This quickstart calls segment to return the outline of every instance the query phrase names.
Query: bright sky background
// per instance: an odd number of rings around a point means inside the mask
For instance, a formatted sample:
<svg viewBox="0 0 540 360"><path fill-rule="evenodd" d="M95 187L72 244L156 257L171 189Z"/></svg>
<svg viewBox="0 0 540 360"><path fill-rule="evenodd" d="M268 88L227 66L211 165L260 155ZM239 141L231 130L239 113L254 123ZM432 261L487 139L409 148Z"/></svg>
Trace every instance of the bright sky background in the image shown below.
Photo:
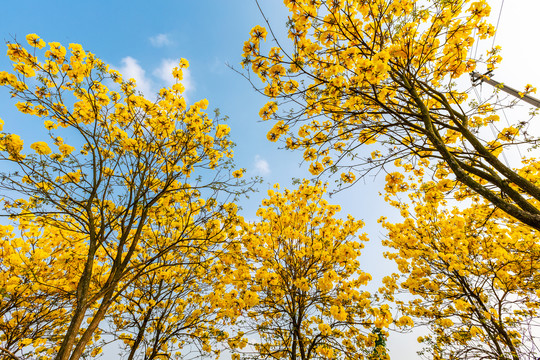
<svg viewBox="0 0 540 360"><path fill-rule="evenodd" d="M86 1L63 0L49 1L7 1L2 8L3 14L0 26L0 35L4 41L18 40L24 43L26 34L35 32L46 41L57 41L66 46L70 43L79 43L128 77L137 78L139 89L149 97L163 86L171 84L170 71L182 57L189 60L190 68L184 82L188 104L206 97L210 103L209 109L219 108L222 114L230 117L231 134L236 143L235 159L239 167L248 168L247 176L264 176L264 183L259 187L261 191L242 203L245 218L254 218L255 210L268 189L277 182L290 188L292 178L310 177L307 165L299 166L302 154L278 150L276 144L266 141L266 133L272 124L259 121L258 111L267 100L254 91L246 80L227 67L227 63L239 68L243 43L252 27L264 22L253 0L216 0L106 1L102 0ZM527 82L540 87L540 73L538 69L540 49L538 45L540 0L507 0L504 5L495 42L503 47L503 62L499 70L495 71L493 78L521 90ZM365 230L371 239L361 259L363 269L373 274L376 281L393 270L392 264L382 259L380 240L385 234L376 221L382 215L388 216L394 213L377 194L383 187L384 176L382 174L333 197L330 201L342 205L343 216L347 213L366 222ZM35 135L34 129L41 131L44 127L33 118L27 118L17 114L6 90L0 88L0 117L5 121L4 132L20 133L28 147ZM394 333L390 346L393 359L415 359L418 348L414 335L406 337ZM261 0L261 6L277 33L283 35L287 14L281 0ZM493 24L497 21L502 0L491 0ZM4 55L0 60L0 70L10 69L9 61ZM493 90L484 84L480 92L487 95Z"/></svg>

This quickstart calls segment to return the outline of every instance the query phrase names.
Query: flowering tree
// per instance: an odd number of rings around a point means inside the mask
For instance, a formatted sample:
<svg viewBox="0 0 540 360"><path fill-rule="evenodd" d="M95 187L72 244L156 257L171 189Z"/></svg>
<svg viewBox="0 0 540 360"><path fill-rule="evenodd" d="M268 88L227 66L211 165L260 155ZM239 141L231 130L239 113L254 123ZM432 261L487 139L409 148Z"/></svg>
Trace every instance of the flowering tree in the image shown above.
<svg viewBox="0 0 540 360"><path fill-rule="evenodd" d="M244 46L244 64L265 83L260 90L270 101L259 111L263 121L272 118L277 120L267 136L273 142L285 135L287 149L301 149L313 175L318 175L325 170L341 173L341 184L346 186L372 170L402 158L420 170L432 161L446 172L446 176L464 185L510 215L536 229L540 229L540 189L537 176L522 172L500 160L501 151L519 145L533 149L538 143L538 137L527 133L528 120L506 126L498 123L499 117L496 111L502 105L491 102L466 103L470 89L459 86L457 80L477 68L492 70L501 59L498 48L491 49L484 60L469 57L476 39L484 39L494 35L494 28L485 21L491 11L485 0L431 1L418 2L411 0L284 0L291 17L287 25L290 43L274 38L278 45L267 50L262 47L268 31L260 26L254 27ZM366 145L377 143L377 147L370 156ZM528 85L522 94L536 90ZM494 134L489 131L482 131L488 127L494 128ZM385 146L388 152L380 152Z"/></svg>
<svg viewBox="0 0 540 360"><path fill-rule="evenodd" d="M425 351L429 359L514 359L533 358L538 353L539 301L540 248L537 231L510 217L499 209L495 209L477 196L469 206L449 208L444 199L444 187L434 182L422 183L411 195L409 201L388 200L400 209L405 221L401 223L392 223L383 218L383 225L389 232L387 240L382 242L394 252L388 252L385 256L396 261L400 274L386 277L383 292L393 298L395 293L408 293L404 299L396 295L397 306L406 316L410 316L416 324L425 324L431 333L418 339L426 345Z"/></svg>
<svg viewBox="0 0 540 360"><path fill-rule="evenodd" d="M297 190L278 192L270 190L257 213L261 221L245 224L241 235L242 247L233 254L235 260L229 267L227 281L234 286L227 296L232 311L242 315L236 320L240 331L228 344L237 351L235 358L256 356L265 359L318 359L322 358L363 359L372 354L380 354L377 358L386 359L385 351L368 351L376 346L376 341L388 334L384 330L374 333L375 328L384 329L393 321L387 305L379 307L375 305L369 292L361 289L372 277L360 269L359 256L363 245L352 238L364 224L347 215L346 220L335 218L340 206L330 205L322 198L327 189L320 184L312 185L304 181ZM368 239L363 234L357 237L364 242Z"/></svg>
<svg viewBox="0 0 540 360"><path fill-rule="evenodd" d="M209 102L202 100L188 107L182 95L182 70L189 66L185 59L172 71L177 84L160 91L157 100L152 102L137 94L134 80L124 80L121 75L77 44L70 44L68 52L60 43L50 42L42 55L46 43L35 34L27 35L30 51L18 42L8 43L8 55L14 65L13 72L0 71L0 85L9 88L21 112L44 120L44 140L32 143L28 152L20 135L0 132L0 158L4 164L0 185L4 208L17 228L2 225L0 272L2 284L2 297L0 301L0 343L4 354L75 360L91 349L103 330L102 321L112 314L137 312L135 297L148 297L158 279L174 290L176 283L185 279L178 273L199 274L213 249L226 241L225 233L236 220L235 208L224 203L223 193L236 195L240 182L232 179L230 159L232 155L228 126L204 113ZM137 286L146 294L133 294L133 286ZM95 344L91 355L95 356L102 350ZM188 281L181 286L188 287L194 282ZM165 349L160 343L157 352Z"/></svg>

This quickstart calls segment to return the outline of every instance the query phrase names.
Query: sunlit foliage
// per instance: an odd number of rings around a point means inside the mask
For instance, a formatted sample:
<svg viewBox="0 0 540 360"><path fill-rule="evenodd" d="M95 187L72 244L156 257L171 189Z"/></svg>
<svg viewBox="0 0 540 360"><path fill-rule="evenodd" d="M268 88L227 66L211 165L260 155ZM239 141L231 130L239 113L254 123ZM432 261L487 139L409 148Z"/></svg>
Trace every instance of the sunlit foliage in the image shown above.
<svg viewBox="0 0 540 360"><path fill-rule="evenodd" d="M467 359L471 358L518 359L533 357L537 353L540 301L540 248L537 231L517 221L477 196L473 197L471 205L462 204L458 207L449 207L445 198L447 190L442 182L424 182L410 194L408 201L398 201L395 196L387 197L391 204L400 210L405 220L401 223L393 223L382 217L383 226L389 231L388 239L382 242L393 251L386 253L386 257L396 262L400 275L386 276L382 293L394 300L404 316L417 325L426 325L431 333L418 339L425 345L426 359Z"/></svg>
<svg viewBox="0 0 540 360"><path fill-rule="evenodd" d="M506 125L500 124L497 111L502 105L491 102L468 101L470 89L465 75L476 69L480 71L493 70L501 60L498 47L489 50L486 56L471 58L478 41L493 36L495 28L486 21L491 9L486 0L430 1L398 0L284 0L290 14L287 29L289 40L272 38L277 46L266 48L264 43L269 31L259 25L253 28L243 50L243 64L251 81L257 76L263 85L259 90L270 100L259 112L263 120L274 119L275 123L267 136L273 142L283 137L287 148L302 151L313 175L317 176L326 170L341 173L341 187L347 187L374 169L378 169L399 158L418 167L444 165L452 177L499 208L528 225L540 230L540 185L499 159L502 151L521 144L522 148L535 148L539 138L527 133L527 119ZM366 145L376 144L371 157ZM528 85L522 94L536 91ZM482 130L491 126L493 132Z"/></svg>
<svg viewBox="0 0 540 360"><path fill-rule="evenodd" d="M208 332L212 333L211 312L204 295L210 292L209 273L213 249L222 249L228 229L236 223L236 207L224 202L226 196L238 194L240 182L231 175L232 144L228 136L229 128L218 119L212 119L205 112L209 102L205 99L188 106L183 96L182 73L189 63L183 59L172 72L177 83L160 91L156 101L151 101L138 94L134 79L127 79L77 44L70 44L68 49L56 42L46 43L35 34L27 36L30 49L17 42L8 43L8 56L13 63L12 71L0 71L0 84L9 89L19 111L35 118L27 120L43 140L27 146L18 134L0 132L0 158L3 164L1 183L4 209L13 225L0 226L0 281L2 292L0 303L0 344L2 356L10 354L24 358L75 360L85 355L94 357L102 351L100 335L114 325L116 338L127 345L126 358L164 359L178 353L185 343L196 343L205 351L211 351ZM137 342L139 334L144 335L144 342ZM12 128L7 120L4 131Z"/></svg>
<svg viewBox="0 0 540 360"><path fill-rule="evenodd" d="M292 359L367 359L380 336L372 331L377 328L382 338L387 335L385 330L393 320L388 305L379 306L365 287L371 276L360 269L360 251L363 247L362 241L368 241L365 234L355 235L364 223L349 216L345 219L338 219L339 206L329 204L323 198L327 188L320 183L313 185L305 180L297 190L269 190L268 195L257 212L259 220L252 223L246 223L241 234L241 247L235 254L234 261L227 269L229 283L233 285L233 290L227 294L231 298L230 309L242 314L237 321L238 334L229 343L232 349L237 351L233 358ZM380 349L379 356L373 358L386 359L386 353Z"/></svg>

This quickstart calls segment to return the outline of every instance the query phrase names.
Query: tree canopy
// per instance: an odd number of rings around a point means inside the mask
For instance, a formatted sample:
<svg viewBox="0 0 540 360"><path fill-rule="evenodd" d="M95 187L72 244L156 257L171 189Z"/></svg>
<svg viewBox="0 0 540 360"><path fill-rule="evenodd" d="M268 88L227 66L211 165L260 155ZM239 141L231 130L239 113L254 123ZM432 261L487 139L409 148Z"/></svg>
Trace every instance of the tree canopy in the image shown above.
<svg viewBox="0 0 540 360"><path fill-rule="evenodd" d="M475 69L493 70L501 60L498 46L488 51L487 58L473 59L471 50L476 41L494 36L494 27L486 21L491 9L486 1L461 0L457 1L367 0L293 0L285 2L289 10L288 40L272 38L279 45L263 50L268 29L258 26L253 28L244 46L244 65L261 79L265 85L259 90L271 100L259 111L263 121L272 118L277 120L267 136L273 142L284 136L286 148L302 150L313 176L325 171L340 172L343 185L353 183L368 172L400 159L422 169L429 164L440 167L439 174L457 182L456 186L464 186L468 191L479 194L497 207L535 229L540 229L539 190L537 171L530 172L529 162L537 163L534 158L523 159L525 164L517 168L511 167L499 158L502 151L519 145L529 148L536 148L538 137L527 133L527 120L506 126L500 123L496 110L502 105L491 102L467 102L471 89L460 80ZM371 144L376 144L371 155L364 149ZM494 136L485 130L488 126L496 129ZM529 84L522 93L536 91Z"/></svg>
<svg viewBox="0 0 540 360"><path fill-rule="evenodd" d="M237 351L245 358L280 359L284 358L305 360L322 358L365 359L377 345L378 335L373 333L374 329L386 329L393 320L387 304L377 304L375 298L364 288L372 276L360 269L360 252L364 245L356 240L367 241L366 234L355 235L364 224L349 215L345 220L337 217L340 206L328 204L323 197L327 189L320 183L311 185L305 180L296 190L269 190L268 195L257 212L260 221L245 224L240 234L242 245L241 250L234 253L234 268L241 274L230 279L241 304L242 315L237 321L240 334L245 340L236 344ZM381 350L379 359L386 359L386 354ZM387 332L379 332L384 339Z"/></svg>
<svg viewBox="0 0 540 360"><path fill-rule="evenodd" d="M265 359L387 359L401 356L388 350L393 335L423 327L421 356L431 359L521 359L538 357L540 188L540 161L533 155L539 144L531 126L536 109L525 118L502 122L499 114L536 90L528 84L514 101L500 102L496 97L473 100L467 74L487 80L500 61L500 48L491 46L485 55L475 57L479 42L494 36L495 28L487 22L491 9L486 0L283 0L289 15L283 40L262 11L266 26L255 25L243 47L243 74L268 102L259 111L261 119L274 121L266 138L302 155L312 179L290 179L295 188L283 189L274 183L256 211L245 213L242 200L258 179L243 179L246 169L234 166L231 130L218 110L208 115L206 98L188 105L185 95L188 61L181 58L171 70L173 83L152 95L140 92L134 79L129 79L78 44L47 43L36 34L26 35L26 45L13 39L6 44L11 70L0 71L0 85L8 91L17 110L32 124L31 132L11 132L14 120L0 121L0 354L0 360L75 360L99 357L107 351L119 351L119 358L152 360L230 357L234 360ZM385 182L380 193L395 216L372 211L372 203L361 204L379 218L383 231L380 269L366 268L364 222L330 204L329 192L349 191L353 199L363 200L352 185L374 172ZM336 177L335 187L323 182L325 174ZM385 272L379 285L370 275Z"/></svg>
<svg viewBox="0 0 540 360"><path fill-rule="evenodd" d="M178 83L160 91L157 101L152 102L137 94L134 79L124 80L121 75L78 44L70 44L69 50L54 41L46 46L44 40L32 34L27 36L30 50L19 43L8 43L8 55L14 65L13 72L0 72L0 85L8 87L20 112L42 119L42 140L30 145L31 152L24 151L22 138L16 134L0 133L0 158L5 165L0 184L4 196L3 205L16 227L2 224L2 299L0 305L3 352L27 356L77 360L94 346L90 355L95 356L101 351L97 341L104 330L103 319L110 318L120 331L130 326L130 320L124 318L142 312L151 322L137 330L154 334L159 340L145 347L148 358L155 358L172 340L162 324L184 315L190 337L201 328L210 329L210 324L188 320L201 314L201 309L171 305L170 301L199 301L204 309L203 278L212 263L213 251L222 248L227 232L236 222L236 206L223 200L242 191L231 167L232 143L228 138L229 128L218 119L212 119L204 112L209 102L204 99L188 107L183 97L182 72L189 64L184 60L172 71ZM145 302L150 302L153 313L162 307L170 309L161 313L160 323L145 309ZM129 345L134 352L140 344L135 340Z"/></svg>
<svg viewBox="0 0 540 360"><path fill-rule="evenodd" d="M408 200L389 199L391 204L401 210L405 220L401 223L393 223L386 219L381 220L388 233L388 238L382 243L390 249L384 256L395 261L400 273L385 277L382 292L395 299L397 307L407 316L414 318L417 324L426 325L431 332L418 339L425 345L427 357L435 359L465 359L472 358L519 359L533 357L536 352L539 302L539 256L538 231L517 221L499 209L495 209L486 201L476 197L469 206L448 206L443 194L444 189L432 182L423 184L411 193Z"/></svg>

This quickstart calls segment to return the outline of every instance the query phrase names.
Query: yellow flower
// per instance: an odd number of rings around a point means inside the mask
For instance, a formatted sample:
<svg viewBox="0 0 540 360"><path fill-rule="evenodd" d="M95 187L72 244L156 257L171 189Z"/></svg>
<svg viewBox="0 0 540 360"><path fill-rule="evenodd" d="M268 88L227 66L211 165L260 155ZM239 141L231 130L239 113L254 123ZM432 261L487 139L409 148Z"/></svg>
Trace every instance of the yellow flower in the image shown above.
<svg viewBox="0 0 540 360"><path fill-rule="evenodd" d="M404 175L398 172L394 172L386 175L385 179L388 185L391 186L397 185L403 182L404 176Z"/></svg>
<svg viewBox="0 0 540 360"><path fill-rule="evenodd" d="M37 154L42 155L47 155L51 153L52 152L47 143L40 141L41 142L36 142L31 145L30 148L34 150Z"/></svg>
<svg viewBox="0 0 540 360"><path fill-rule="evenodd" d="M173 77L178 81L184 80L183 79L183 75L182 68L180 67L174 67L172 73Z"/></svg>
<svg viewBox="0 0 540 360"><path fill-rule="evenodd" d="M259 42L261 39L264 40L266 39L267 31L265 28L259 25L257 25L252 29L250 33L252 42Z"/></svg>
<svg viewBox="0 0 540 360"><path fill-rule="evenodd" d="M319 346L318 346L316 350L318 354L325 358L330 359L332 359L334 354L334 353L333 349L327 346L321 345Z"/></svg>
<svg viewBox="0 0 540 360"><path fill-rule="evenodd" d="M278 134L272 130L267 133L267 139L272 142L276 142L279 138L279 134Z"/></svg>
<svg viewBox="0 0 540 360"><path fill-rule="evenodd" d="M34 112L34 110L31 103L29 102L18 102L16 105L16 106L20 112L27 114L33 114Z"/></svg>
<svg viewBox="0 0 540 360"><path fill-rule="evenodd" d="M58 63L62 63L64 60L66 53L66 49L60 43L56 42L51 42L49 43L50 49L45 54L46 57L51 58Z"/></svg>
<svg viewBox="0 0 540 360"><path fill-rule="evenodd" d="M519 130L516 128L512 126L505 128L498 134L498 138L504 141L512 141L515 137L519 135Z"/></svg>
<svg viewBox="0 0 540 360"><path fill-rule="evenodd" d="M47 130L55 129L57 127L54 122L50 120L46 120L45 122L44 120L44 125Z"/></svg>
<svg viewBox="0 0 540 360"><path fill-rule="evenodd" d="M406 326L410 327L414 326L414 323L412 319L408 316L402 316L396 323L396 325L400 327L404 327Z"/></svg>
<svg viewBox="0 0 540 360"><path fill-rule="evenodd" d="M309 148L305 150L304 155L303 157L305 161L311 161L315 160L317 156L317 152L316 150L312 148Z"/></svg>
<svg viewBox="0 0 540 360"><path fill-rule="evenodd" d="M23 148L23 141L20 137L19 135L14 134L10 134L5 137L5 147L7 151L11 154L18 154Z"/></svg>
<svg viewBox="0 0 540 360"><path fill-rule="evenodd" d="M230 127L224 124L218 124L216 128L216 138L221 138L227 135L230 131Z"/></svg>
<svg viewBox="0 0 540 360"><path fill-rule="evenodd" d="M18 72L26 77L32 77L36 75L36 74L32 66L26 64L20 63L14 65L14 69Z"/></svg>
<svg viewBox="0 0 540 360"><path fill-rule="evenodd" d="M297 82L293 80L290 80L286 82L284 86L284 89L286 93L293 93L298 87L298 82Z"/></svg>
<svg viewBox="0 0 540 360"><path fill-rule="evenodd" d="M181 94L185 91L185 87L184 85L180 83L175 83L171 88L179 94Z"/></svg>
<svg viewBox="0 0 540 360"><path fill-rule="evenodd" d="M286 70L285 69L282 65L278 64L276 64L269 69L269 74L272 78L277 80L278 79L286 74Z"/></svg>
<svg viewBox="0 0 540 360"><path fill-rule="evenodd" d="M179 64L180 68L187 68L189 67L189 63L187 59L181 58Z"/></svg>
<svg viewBox="0 0 540 360"><path fill-rule="evenodd" d="M73 43L69 45L71 52L77 60L81 60L86 56L86 52L84 51L82 46L79 44L73 44Z"/></svg>
<svg viewBox="0 0 540 360"><path fill-rule="evenodd" d="M25 340L24 338L21 342L20 340L20 344L23 346L26 346L32 343L32 340L27 338Z"/></svg>
<svg viewBox="0 0 540 360"><path fill-rule="evenodd" d="M323 336L332 334L331 333L331 328L328 324L322 323L318 325L319 330Z"/></svg>
<svg viewBox="0 0 540 360"><path fill-rule="evenodd" d="M487 148L494 156L498 157L503 150L503 147L501 143L495 140L487 143Z"/></svg>
<svg viewBox="0 0 540 360"><path fill-rule="evenodd" d="M342 181L346 183L351 183L355 181L355 175L351 172L347 172L349 173L342 173L341 176Z"/></svg>
<svg viewBox="0 0 540 360"><path fill-rule="evenodd" d="M110 177L108 176L113 176L114 174L114 170L111 169L107 167L102 168L103 176Z"/></svg>
<svg viewBox="0 0 540 360"><path fill-rule="evenodd" d="M259 301L259 298L257 293L250 291L246 291L243 299L245 303L248 307L251 307L257 305Z"/></svg>
<svg viewBox="0 0 540 360"><path fill-rule="evenodd" d="M260 110L259 115L262 119L263 120L268 120L271 116L273 114L277 111L278 108L276 103L274 102L269 102L263 106Z"/></svg>
<svg viewBox="0 0 540 360"><path fill-rule="evenodd" d="M45 46L45 42L41 39L39 37L37 34L28 34L26 37L26 39L29 45L35 47L39 49L43 48Z"/></svg>
<svg viewBox="0 0 540 360"><path fill-rule="evenodd" d="M81 177L82 174L80 169L76 171L78 172L70 172L58 179L56 181L61 180L63 184L68 183L77 183L80 181Z"/></svg>
<svg viewBox="0 0 540 360"><path fill-rule="evenodd" d="M65 156L66 156L72 153L75 149L74 147L66 144L61 144L59 147L59 151Z"/></svg>
<svg viewBox="0 0 540 360"><path fill-rule="evenodd" d="M241 169L237 170L234 170L232 174L234 178L239 178L243 177L245 170L246 169Z"/></svg>
<svg viewBox="0 0 540 360"><path fill-rule="evenodd" d="M317 162L313 163L311 163L309 170L312 175L319 175L324 169L324 168L321 163Z"/></svg>
<svg viewBox="0 0 540 360"><path fill-rule="evenodd" d="M442 327L451 327L454 323L451 319L447 318L441 318L443 319L438 319L437 323L438 322Z"/></svg>
<svg viewBox="0 0 540 360"><path fill-rule="evenodd" d="M286 141L286 145L287 149L297 149L299 147L299 143L295 140L291 138L287 138Z"/></svg>

